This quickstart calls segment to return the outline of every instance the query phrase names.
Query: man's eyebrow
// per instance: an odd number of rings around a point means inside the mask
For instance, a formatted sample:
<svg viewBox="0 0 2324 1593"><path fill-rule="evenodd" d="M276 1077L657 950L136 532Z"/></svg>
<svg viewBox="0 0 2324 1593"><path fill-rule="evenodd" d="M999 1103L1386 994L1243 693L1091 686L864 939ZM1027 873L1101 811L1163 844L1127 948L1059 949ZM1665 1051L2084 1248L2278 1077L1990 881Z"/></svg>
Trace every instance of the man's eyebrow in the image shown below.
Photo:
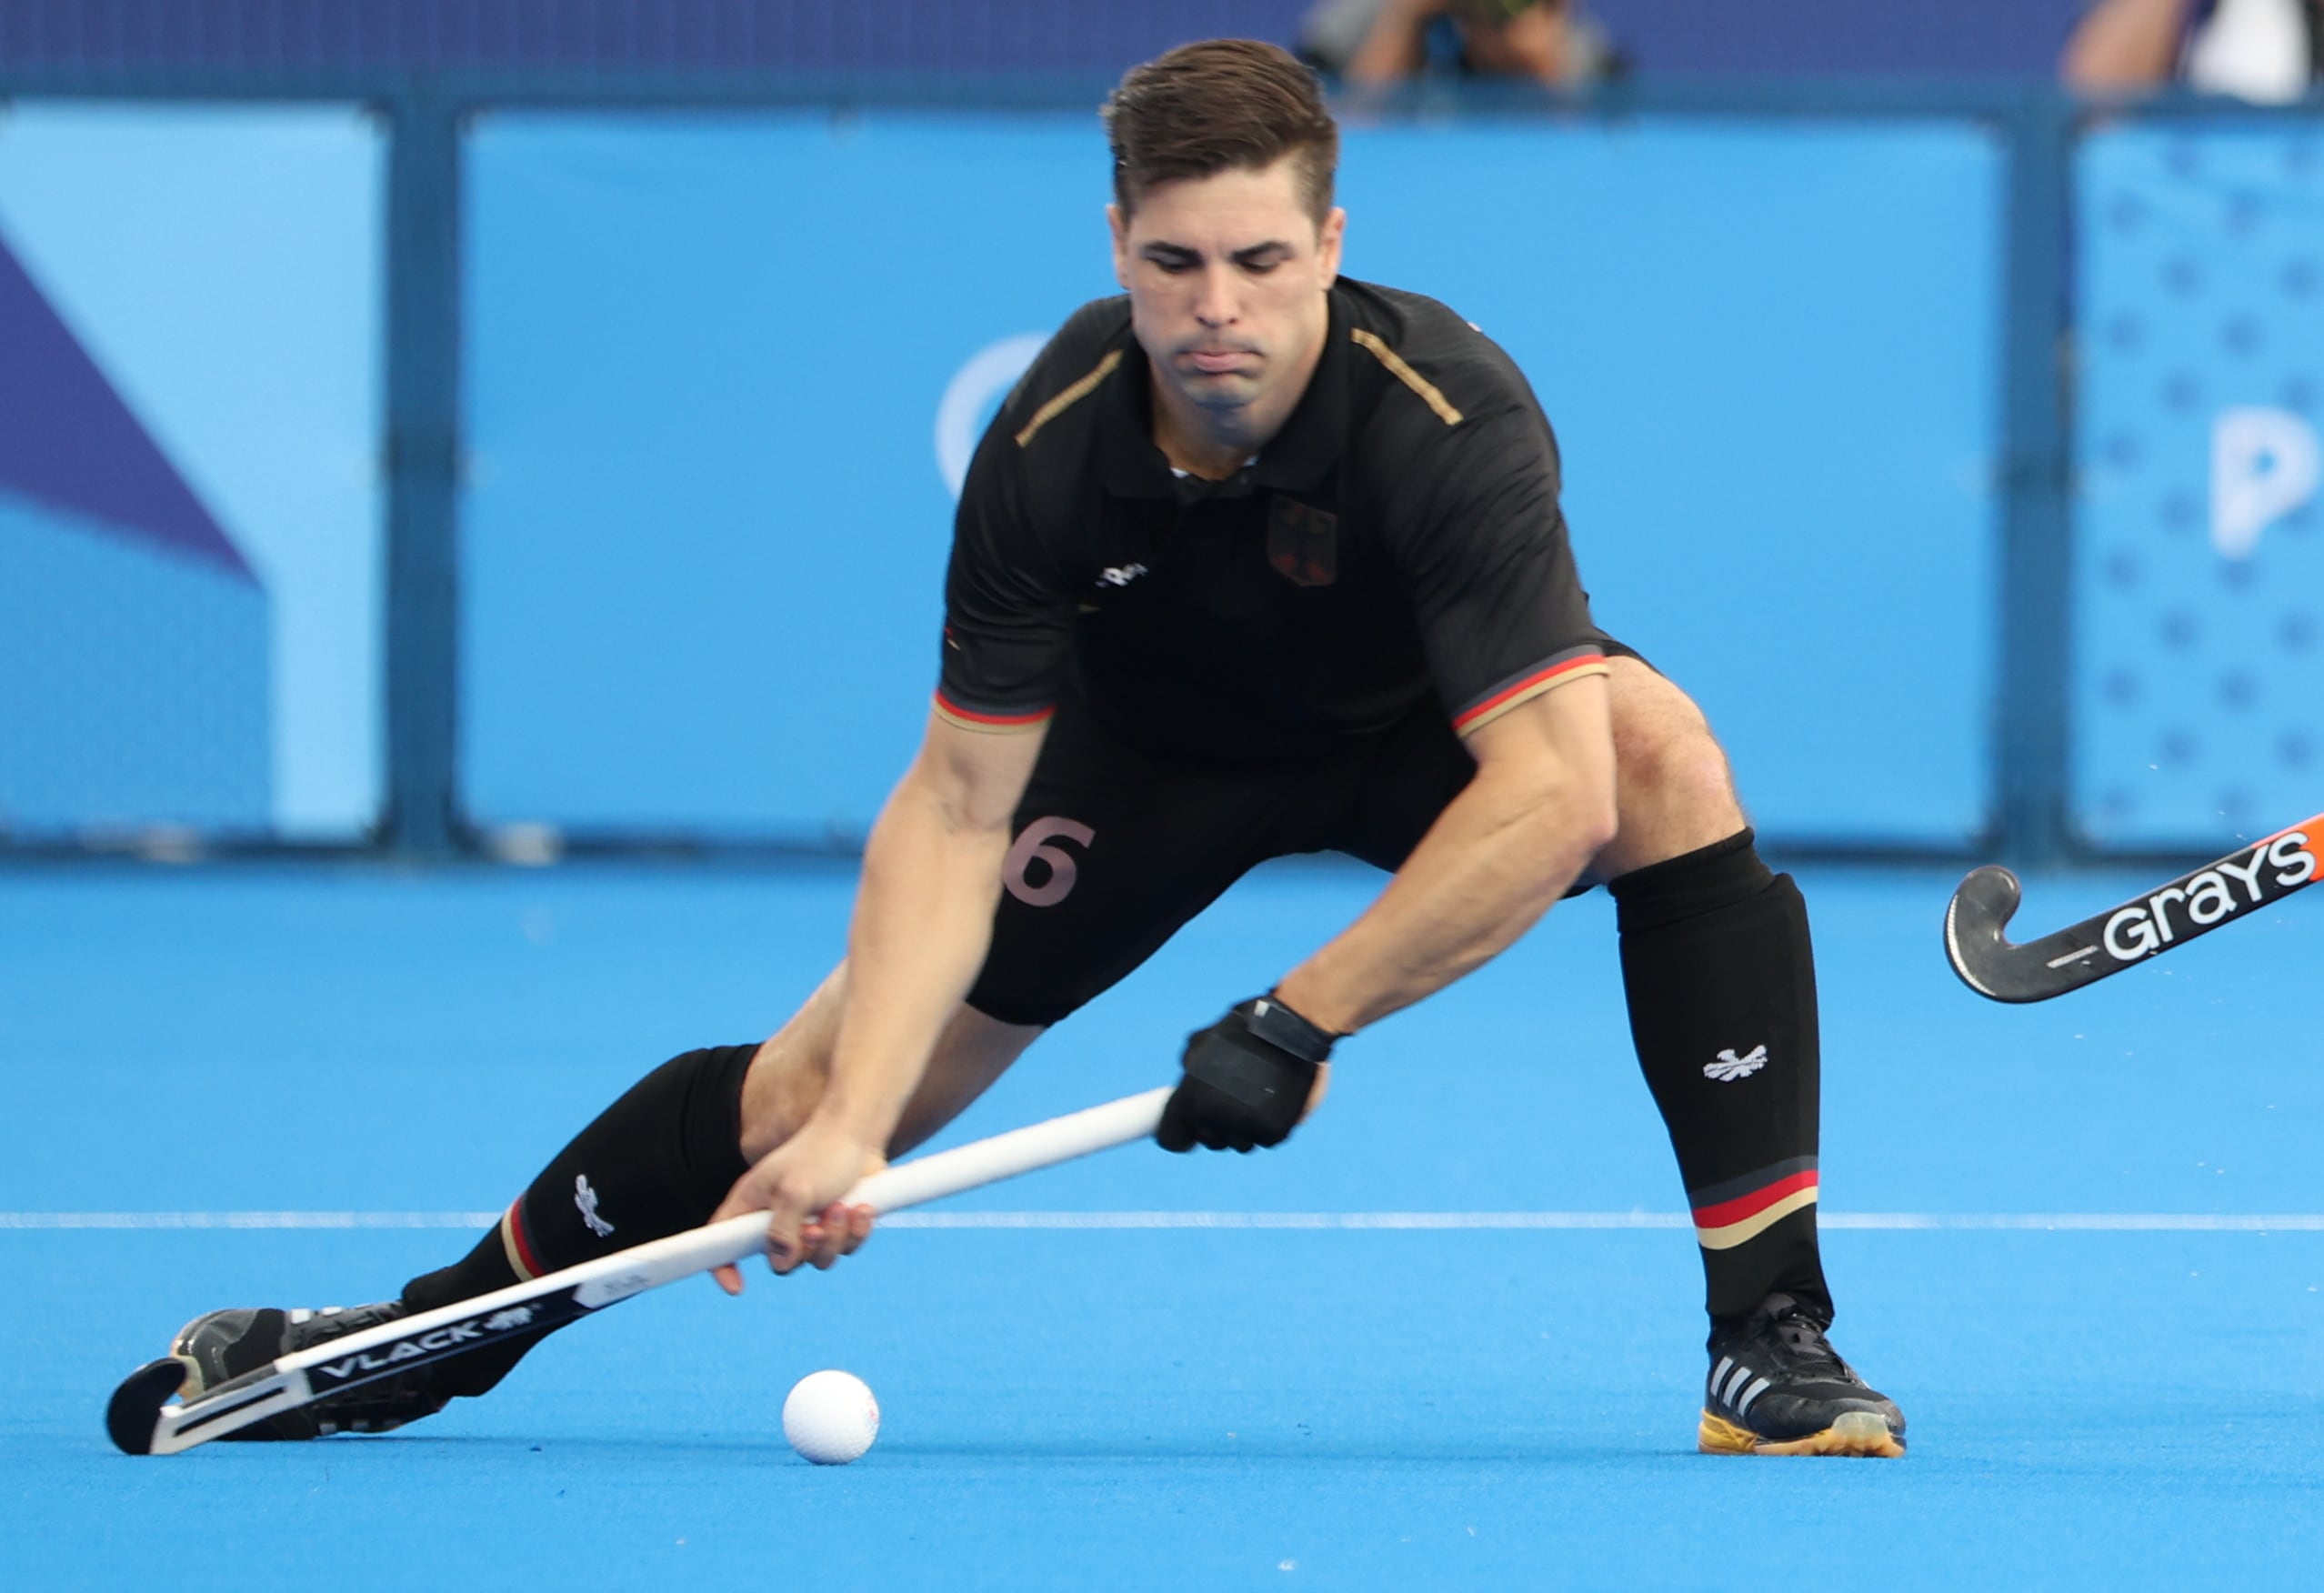
<svg viewBox="0 0 2324 1593"><path fill-rule="evenodd" d="M1143 246L1139 253L1145 257L1159 261L1195 262L1201 258L1200 252L1189 246L1155 240ZM1249 265L1268 255L1287 255L1291 252L1289 244L1277 240L1268 240L1233 252L1229 257L1238 264Z"/></svg>

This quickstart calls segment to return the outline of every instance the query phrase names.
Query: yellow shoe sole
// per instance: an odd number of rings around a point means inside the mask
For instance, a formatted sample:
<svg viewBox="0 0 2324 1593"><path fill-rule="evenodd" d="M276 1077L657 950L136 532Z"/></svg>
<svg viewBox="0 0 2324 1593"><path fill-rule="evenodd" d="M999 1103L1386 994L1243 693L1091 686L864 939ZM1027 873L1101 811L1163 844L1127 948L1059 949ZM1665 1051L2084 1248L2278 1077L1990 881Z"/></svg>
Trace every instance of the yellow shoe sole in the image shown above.
<svg viewBox="0 0 2324 1593"><path fill-rule="evenodd" d="M1697 1437L1701 1453L1723 1455L1814 1456L1901 1458L1907 1453L1904 1442L1890 1432L1884 1419L1871 1411L1854 1411L1841 1415L1830 1428L1801 1438L1780 1441L1770 1440L1705 1410Z"/></svg>

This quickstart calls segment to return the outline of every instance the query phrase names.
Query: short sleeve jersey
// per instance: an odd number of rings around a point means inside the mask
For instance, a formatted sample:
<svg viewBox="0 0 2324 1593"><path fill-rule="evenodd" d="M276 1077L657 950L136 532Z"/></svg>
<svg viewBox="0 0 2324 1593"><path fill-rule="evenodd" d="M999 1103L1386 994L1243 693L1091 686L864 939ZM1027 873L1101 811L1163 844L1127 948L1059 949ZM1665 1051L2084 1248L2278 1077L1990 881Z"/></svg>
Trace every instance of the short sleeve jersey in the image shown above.
<svg viewBox="0 0 2324 1593"><path fill-rule="evenodd" d="M1561 516L1558 447L1536 398L1508 355L1441 303L1343 278L1330 292L1328 337L1308 387L1280 432L1232 479L1210 482L1176 473L1152 440L1150 374L1122 296L1087 305L1055 336L1006 402L974 457L959 507L949 567L937 711L964 727L997 732L1037 726L1072 693L1115 730L1164 754L1213 764L1280 761L1397 721L1432 696L1463 735L1538 694L1607 667Z"/></svg>

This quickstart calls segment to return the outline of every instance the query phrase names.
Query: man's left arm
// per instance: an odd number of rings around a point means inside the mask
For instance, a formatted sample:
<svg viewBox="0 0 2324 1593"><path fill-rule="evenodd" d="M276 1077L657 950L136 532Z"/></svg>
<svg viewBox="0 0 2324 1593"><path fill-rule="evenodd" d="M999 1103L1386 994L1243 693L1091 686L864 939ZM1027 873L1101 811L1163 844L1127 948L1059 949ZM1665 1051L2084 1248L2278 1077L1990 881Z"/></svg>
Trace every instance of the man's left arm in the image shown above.
<svg viewBox="0 0 2324 1593"><path fill-rule="evenodd" d="M1282 980L1277 993L1283 1004L1333 1034L1350 1034L1440 990L1493 957L1529 929L1565 892L1616 832L1614 766L1606 678L1592 674L1535 697L1473 731L1467 743L1478 766L1474 779L1444 810L1379 897L1357 920Z"/></svg>
<svg viewBox="0 0 2324 1593"><path fill-rule="evenodd" d="M1319 1077L1333 1041L1431 995L1498 955L1537 922L1613 837L1616 822L1614 768L1606 679L1596 674L1580 676L1504 712L1467 738L1478 769L1468 786L1446 807L1378 898L1347 929L1287 976L1269 996L1245 1002L1188 1041L1180 1085L1169 1103L1157 1137L1167 1149L1249 1149L1280 1144L1319 1095Z"/></svg>
<svg viewBox="0 0 2324 1593"><path fill-rule="evenodd" d="M1404 575L1440 696L1478 770L1469 785L1442 812L1369 912L1280 982L1280 1001L1321 1028L1349 1034L1448 985L1508 947L1543 915L1611 838L1616 827L1615 766L1604 658L1566 533L1555 439L1529 401L1435 434L1416 452L1406 481L1427 496L1390 506L1383 528Z"/></svg>

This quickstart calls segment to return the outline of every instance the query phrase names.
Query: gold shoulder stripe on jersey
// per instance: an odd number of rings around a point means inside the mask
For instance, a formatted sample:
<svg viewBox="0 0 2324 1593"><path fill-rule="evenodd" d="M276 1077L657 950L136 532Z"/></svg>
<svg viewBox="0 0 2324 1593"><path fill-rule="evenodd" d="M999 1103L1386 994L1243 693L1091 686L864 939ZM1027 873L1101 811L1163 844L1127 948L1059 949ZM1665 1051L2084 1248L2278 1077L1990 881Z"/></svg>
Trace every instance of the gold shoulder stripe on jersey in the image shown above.
<svg viewBox="0 0 2324 1593"><path fill-rule="evenodd" d="M1440 390L1418 373L1376 335L1363 328L1351 328L1351 338L1373 354L1386 368L1425 402L1447 426L1458 426L1464 418L1462 413L1449 403Z"/></svg>
<svg viewBox="0 0 2324 1593"><path fill-rule="evenodd" d="M1117 349L1108 353L1091 371L1042 405L1024 427L1016 434L1015 441L1020 448L1026 446L1038 431L1051 420L1094 390L1117 368L1122 359L1122 352Z"/></svg>

